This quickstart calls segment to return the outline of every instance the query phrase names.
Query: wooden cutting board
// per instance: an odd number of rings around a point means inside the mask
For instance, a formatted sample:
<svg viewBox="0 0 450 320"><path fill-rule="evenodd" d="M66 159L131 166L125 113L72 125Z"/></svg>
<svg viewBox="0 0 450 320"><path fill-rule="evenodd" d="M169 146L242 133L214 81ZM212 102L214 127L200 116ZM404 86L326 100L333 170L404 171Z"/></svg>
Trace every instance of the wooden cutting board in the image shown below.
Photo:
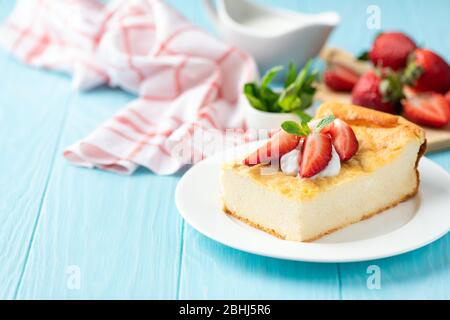
<svg viewBox="0 0 450 320"><path fill-rule="evenodd" d="M363 62L356 62L352 56L347 52L341 49L335 48L325 48L321 53L321 58L330 63L341 63L355 70L360 70L360 74L371 67ZM426 131L427 145L427 152L441 150L450 148L450 124L445 127L440 129L422 128ZM326 87L323 83L319 83L317 87L317 91L315 99L319 101L334 101L344 103L351 103L351 94L347 93L334 92Z"/></svg>

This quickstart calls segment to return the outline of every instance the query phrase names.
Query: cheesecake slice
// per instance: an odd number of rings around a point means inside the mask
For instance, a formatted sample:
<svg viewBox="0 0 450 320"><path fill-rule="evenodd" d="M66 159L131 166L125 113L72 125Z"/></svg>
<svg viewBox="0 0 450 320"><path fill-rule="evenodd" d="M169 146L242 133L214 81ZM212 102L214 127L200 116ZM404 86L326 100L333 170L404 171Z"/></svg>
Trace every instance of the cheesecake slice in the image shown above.
<svg viewBox="0 0 450 320"><path fill-rule="evenodd" d="M222 196L225 212L257 228L283 239L297 241L311 241L349 225L368 218L412 197L417 193L419 185L419 175L417 168L420 157L424 154L426 146L424 130L401 117L375 111L357 106L334 103L326 103L319 108L316 118L320 119L331 113L349 125L355 134L359 144L358 150L349 160L342 162L339 173L333 176L310 178L288 175L279 170L268 175L263 169L268 164L247 165L241 160L223 164L221 176Z"/></svg>

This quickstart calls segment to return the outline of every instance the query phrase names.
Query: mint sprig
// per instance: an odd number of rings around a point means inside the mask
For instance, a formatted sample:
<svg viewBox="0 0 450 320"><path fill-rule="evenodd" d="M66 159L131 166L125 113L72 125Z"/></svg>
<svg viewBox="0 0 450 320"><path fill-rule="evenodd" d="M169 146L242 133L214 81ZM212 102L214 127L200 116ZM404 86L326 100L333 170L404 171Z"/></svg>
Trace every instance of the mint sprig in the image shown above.
<svg viewBox="0 0 450 320"><path fill-rule="evenodd" d="M310 134L311 130L308 124L311 118L308 120L303 120L299 123L292 121L286 121L282 123L281 128L287 133L299 136L306 136ZM321 119L314 129L315 132L319 132L335 120L335 116L332 114L330 114L325 117Z"/></svg>
<svg viewBox="0 0 450 320"><path fill-rule="evenodd" d="M302 121L300 124L294 121L286 121L281 124L282 129L288 133L299 136L306 136L311 132L309 127L307 123Z"/></svg>
<svg viewBox="0 0 450 320"><path fill-rule="evenodd" d="M267 71L259 83L248 83L244 85L244 94L247 98L251 106L261 111L277 113L293 113L299 116L300 120L305 121L308 116L304 111L312 105L314 95L316 91L314 84L318 77L318 71L311 72L312 61L308 61L304 68L297 72L297 67L294 63L290 63L287 70L284 82L284 87L279 91L272 90L269 86L276 76L283 70L283 66L276 66Z"/></svg>

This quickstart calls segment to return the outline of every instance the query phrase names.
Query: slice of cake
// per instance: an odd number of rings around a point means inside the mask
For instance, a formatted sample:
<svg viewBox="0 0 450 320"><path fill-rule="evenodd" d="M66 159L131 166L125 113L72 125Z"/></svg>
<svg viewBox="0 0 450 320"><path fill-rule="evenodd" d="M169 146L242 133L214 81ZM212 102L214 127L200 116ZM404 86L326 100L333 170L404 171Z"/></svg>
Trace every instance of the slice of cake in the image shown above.
<svg viewBox="0 0 450 320"><path fill-rule="evenodd" d="M273 136L268 143L244 159L223 165L221 178L222 194L225 212L253 226L285 240L310 241L354 223L370 217L414 196L418 192L419 176L417 169L418 161L425 151L426 143L424 132L421 128L400 117L356 106L333 103L326 103L321 106L314 120L307 125L288 122L283 124L283 129Z"/></svg>

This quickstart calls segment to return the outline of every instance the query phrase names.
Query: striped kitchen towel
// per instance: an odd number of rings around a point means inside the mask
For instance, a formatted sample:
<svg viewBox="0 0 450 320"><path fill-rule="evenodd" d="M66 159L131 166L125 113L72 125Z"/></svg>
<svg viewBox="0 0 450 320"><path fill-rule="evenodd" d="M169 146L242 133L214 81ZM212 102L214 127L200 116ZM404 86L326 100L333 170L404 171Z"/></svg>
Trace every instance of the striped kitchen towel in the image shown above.
<svg viewBox="0 0 450 320"><path fill-rule="evenodd" d="M26 64L51 70L63 71L71 74L73 87L80 90L87 90L102 85L121 88L137 95L136 99L125 106L88 136L66 148L64 155L69 161L77 165L128 174L134 172L138 166L144 166L158 174L171 174L187 163L191 163L217 151L210 146L223 138L228 128L245 128L245 121L239 103L243 83L254 80L257 71L254 61L250 56L236 48L225 43L192 24L167 4L159 0L114 1L104 4L97 0L19 0L10 16L0 28L0 45ZM236 135L237 139L243 139L241 135Z"/></svg>

